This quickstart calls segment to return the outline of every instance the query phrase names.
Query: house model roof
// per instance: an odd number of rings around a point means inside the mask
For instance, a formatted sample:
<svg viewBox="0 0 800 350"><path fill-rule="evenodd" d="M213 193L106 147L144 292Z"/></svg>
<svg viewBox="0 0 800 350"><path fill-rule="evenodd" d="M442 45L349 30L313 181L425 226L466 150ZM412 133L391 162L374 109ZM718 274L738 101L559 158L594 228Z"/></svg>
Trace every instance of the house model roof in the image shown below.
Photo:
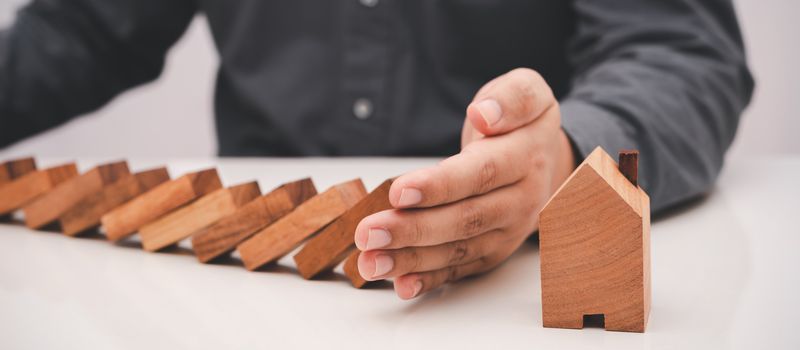
<svg viewBox="0 0 800 350"><path fill-rule="evenodd" d="M571 184L572 180L580 176L599 176L614 191L641 217L642 215L642 196L647 197L647 194L639 187L634 185L621 173L615 160L599 146L592 151L592 152L575 170L551 197L542 210L544 211L554 199L558 197L562 190Z"/></svg>

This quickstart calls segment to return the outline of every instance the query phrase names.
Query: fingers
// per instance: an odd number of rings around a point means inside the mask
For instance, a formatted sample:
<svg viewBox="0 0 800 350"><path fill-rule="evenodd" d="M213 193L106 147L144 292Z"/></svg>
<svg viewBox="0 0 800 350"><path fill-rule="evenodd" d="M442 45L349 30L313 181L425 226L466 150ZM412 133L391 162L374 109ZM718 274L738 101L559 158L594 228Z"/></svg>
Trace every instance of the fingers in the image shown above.
<svg viewBox="0 0 800 350"><path fill-rule="evenodd" d="M467 118L478 131L485 135L494 135L506 133L516 129L533 121L556 102L555 98L549 86L541 76L535 70L520 68L511 71L499 77L487 84L479 91L474 100L467 108Z"/></svg>
<svg viewBox="0 0 800 350"><path fill-rule="evenodd" d="M373 214L363 219L356 228L354 238L357 247L362 251L380 249L393 249L416 246L431 246L470 238L482 233L506 226L519 215L534 215L535 213L524 213L525 206L514 203L521 202L526 194L512 186L501 188L479 197L474 197L446 205L425 209L401 210L387 210Z"/></svg>
<svg viewBox="0 0 800 350"><path fill-rule="evenodd" d="M505 232L498 230L494 230L469 239L445 243L440 245L425 247L414 247L391 250L378 250L366 251L360 254L358 261L359 272L363 278L369 281L400 276L415 272L422 272L438 270L451 266L463 265L480 259L489 254L498 250L499 245L507 241L503 236Z"/></svg>
<svg viewBox="0 0 800 350"><path fill-rule="evenodd" d="M498 138L490 138L479 140L471 144L460 153L444 160L435 166L414 171L397 178L392 185L389 195L390 202L396 208L413 208L430 207L454 202L472 196L486 193L497 188L517 182L530 172L530 168L524 165L530 162L531 140L528 133L511 133Z"/></svg>
<svg viewBox="0 0 800 350"><path fill-rule="evenodd" d="M463 265L451 266L446 268L428 272L409 274L395 278L394 283L394 287L397 294L400 298L406 300L411 299L431 290L435 289L446 283L454 282L468 276L485 272L496 266L500 262L491 261L487 259L480 259Z"/></svg>

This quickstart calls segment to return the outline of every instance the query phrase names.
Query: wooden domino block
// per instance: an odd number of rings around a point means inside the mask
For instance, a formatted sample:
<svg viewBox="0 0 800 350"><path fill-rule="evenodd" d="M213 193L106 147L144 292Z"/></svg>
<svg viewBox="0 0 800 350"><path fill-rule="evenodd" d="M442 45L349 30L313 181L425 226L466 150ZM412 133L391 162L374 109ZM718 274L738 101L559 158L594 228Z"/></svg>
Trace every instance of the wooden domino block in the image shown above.
<svg viewBox="0 0 800 350"><path fill-rule="evenodd" d="M73 177L77 176L78 172L74 163L71 163L42 170L31 172L16 179L0 188L0 215L7 214L23 206L49 191L59 184Z"/></svg>
<svg viewBox="0 0 800 350"><path fill-rule="evenodd" d="M32 158L21 158L0 163L0 188L6 184L11 182L11 181L36 170L35 160ZM0 221L4 221L10 218L6 214L0 215Z"/></svg>
<svg viewBox="0 0 800 350"><path fill-rule="evenodd" d="M143 226L176 209L196 199L221 188L222 184L215 169L208 169L184 175L177 179L164 183L141 195L102 216L101 222L106 232L107 238L112 241L117 241L134 233Z"/></svg>
<svg viewBox="0 0 800 350"><path fill-rule="evenodd" d="M144 249L148 251L156 251L179 242L188 237L194 232L210 225L225 217L233 214L240 207L250 202L260 196L261 192L257 182L250 182L240 185L217 190L183 207L164 216L153 222L143 226L139 231Z"/></svg>
<svg viewBox="0 0 800 350"><path fill-rule="evenodd" d="M358 259L361 252L355 248L347 258L343 266L344 273L354 287L359 289L366 285L369 281L365 280L360 274L358 270Z"/></svg>
<svg viewBox="0 0 800 350"><path fill-rule="evenodd" d="M26 225L30 228L35 229L40 228L56 220L73 206L88 196L99 191L105 186L114 182L130 174L126 161L121 161L98 166L85 173L60 183L50 191L23 207Z"/></svg>
<svg viewBox="0 0 800 350"><path fill-rule="evenodd" d="M126 176L85 198L62 215L59 220L62 231L65 235L73 236L99 226L103 215L138 196L165 182L169 181L170 177L167 169L163 167Z"/></svg>
<svg viewBox="0 0 800 350"><path fill-rule="evenodd" d="M636 184L635 157L627 153L619 168L612 158L599 147L593 151L556 192L540 212L540 254L543 326L547 327L568 328L582 328L584 316L604 314L605 330L644 332L650 309L650 215L649 196Z"/></svg>
<svg viewBox="0 0 800 350"><path fill-rule="evenodd" d="M35 161L33 158L21 158L0 163L0 186L10 182L15 179L32 172L37 169Z"/></svg>
<svg viewBox="0 0 800 350"><path fill-rule="evenodd" d="M290 212L296 207L317 194L316 188L310 178L285 184L265 195L256 199L240 208L233 214L206 228L200 230L192 235L192 247L199 261L205 263L234 250L237 245L255 233L279 219Z"/></svg>
<svg viewBox="0 0 800 350"><path fill-rule="evenodd" d="M236 247L248 271L253 270L276 260L290 252L308 238L335 219L355 204L366 195L366 190L360 178L351 181L336 185L324 192L310 199L276 222L260 231Z"/></svg>
<svg viewBox="0 0 800 350"><path fill-rule="evenodd" d="M389 190L392 183L391 179L385 181L378 187L308 241L294 258L299 272L304 278L309 279L313 278L322 272L331 270L345 259L352 251L355 246L354 239L354 234L356 227L361 220L367 216L380 211L391 209L392 207L389 201Z"/></svg>

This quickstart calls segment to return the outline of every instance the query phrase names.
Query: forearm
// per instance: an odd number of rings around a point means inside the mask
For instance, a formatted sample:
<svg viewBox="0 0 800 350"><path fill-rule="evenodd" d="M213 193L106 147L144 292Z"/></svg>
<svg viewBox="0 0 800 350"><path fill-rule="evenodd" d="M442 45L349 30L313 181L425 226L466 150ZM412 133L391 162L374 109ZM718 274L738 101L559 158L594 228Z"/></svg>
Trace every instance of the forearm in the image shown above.
<svg viewBox="0 0 800 350"><path fill-rule="evenodd" d="M719 173L727 150L733 140L741 111L747 106L754 85L746 67L743 50L730 3L720 1L712 11L688 0L656 5L648 1L608 1L616 5L637 2L629 7L634 14L617 13L616 17L603 9L610 4L580 1L577 6L585 15L607 20L605 24L586 24L574 45L578 75L572 91L562 102L563 127L572 139L581 156L586 156L597 144L614 153L622 148L638 148L641 153L641 184L651 195L653 210L657 211L708 191Z"/></svg>

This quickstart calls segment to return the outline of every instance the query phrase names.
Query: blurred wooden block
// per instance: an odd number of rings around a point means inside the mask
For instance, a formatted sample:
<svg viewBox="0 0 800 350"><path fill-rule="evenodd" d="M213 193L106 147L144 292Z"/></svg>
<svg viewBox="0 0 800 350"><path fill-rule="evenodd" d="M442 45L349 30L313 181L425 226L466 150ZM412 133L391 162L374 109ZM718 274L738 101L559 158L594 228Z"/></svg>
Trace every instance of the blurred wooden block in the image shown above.
<svg viewBox="0 0 800 350"><path fill-rule="evenodd" d="M276 260L290 252L308 238L335 219L355 204L367 194L361 179L356 179L332 187L326 191L310 199L276 222L260 231L247 240L238 245L237 249L247 269L252 270Z"/></svg>
<svg viewBox="0 0 800 350"><path fill-rule="evenodd" d="M60 225L64 234L73 236L99 226L102 216L123 204L161 184L170 180L168 170L163 167L126 176L85 198L72 207L59 218Z"/></svg>
<svg viewBox="0 0 800 350"><path fill-rule="evenodd" d="M30 228L35 229L40 228L56 220L74 205L94 193L100 191L103 187L116 181L130 173L126 162L122 161L98 166L83 174L71 178L59 184L50 191L23 207L26 225Z"/></svg>
<svg viewBox="0 0 800 350"><path fill-rule="evenodd" d="M184 175L179 178L162 184L124 204L102 216L101 221L102 225L105 229L107 238L112 241L117 241L134 233L143 226L176 209L196 199L221 188L222 184L215 169L209 169Z"/></svg>
<svg viewBox="0 0 800 350"><path fill-rule="evenodd" d="M34 158L26 158L16 159L0 163L0 186L10 182L15 179L32 172L37 169Z"/></svg>
<svg viewBox="0 0 800 350"><path fill-rule="evenodd" d="M387 180L330 224L325 227L321 232L309 240L294 258L299 272L304 278L309 279L313 278L322 272L331 270L345 259L355 247L354 238L354 233L357 226L362 219L374 213L392 208L389 199L389 190L392 183L391 179Z"/></svg>
<svg viewBox="0 0 800 350"><path fill-rule="evenodd" d="M351 283L355 288L361 288L369 282L362 278L358 270L358 260L360 253L360 251L354 248L351 253L347 258L343 266L344 273Z"/></svg>
<svg viewBox="0 0 800 350"><path fill-rule="evenodd" d="M206 228L200 230L192 235L192 247L199 261L205 263L234 250L237 245L258 231L268 226L290 212L296 207L317 194L316 188L310 178L285 184L265 195L256 199L240 208L233 214Z"/></svg>
<svg viewBox="0 0 800 350"><path fill-rule="evenodd" d="M33 158L22 158L20 159L16 159L0 163L0 188L6 184L11 182L11 181L36 170L36 165ZM5 221L10 219L10 216L5 214L0 214L0 221Z"/></svg>
<svg viewBox="0 0 800 350"><path fill-rule="evenodd" d="M179 242L198 230L205 228L223 218L233 214L239 208L260 196L261 192L257 182L250 182L228 188L217 190L205 196L142 227L139 231L144 249L148 251L156 251Z"/></svg>
<svg viewBox="0 0 800 350"><path fill-rule="evenodd" d="M78 172L74 163L71 163L42 170L31 172L16 179L0 188L0 215L9 213L20 208L44 194L59 184L73 177L77 176Z"/></svg>

